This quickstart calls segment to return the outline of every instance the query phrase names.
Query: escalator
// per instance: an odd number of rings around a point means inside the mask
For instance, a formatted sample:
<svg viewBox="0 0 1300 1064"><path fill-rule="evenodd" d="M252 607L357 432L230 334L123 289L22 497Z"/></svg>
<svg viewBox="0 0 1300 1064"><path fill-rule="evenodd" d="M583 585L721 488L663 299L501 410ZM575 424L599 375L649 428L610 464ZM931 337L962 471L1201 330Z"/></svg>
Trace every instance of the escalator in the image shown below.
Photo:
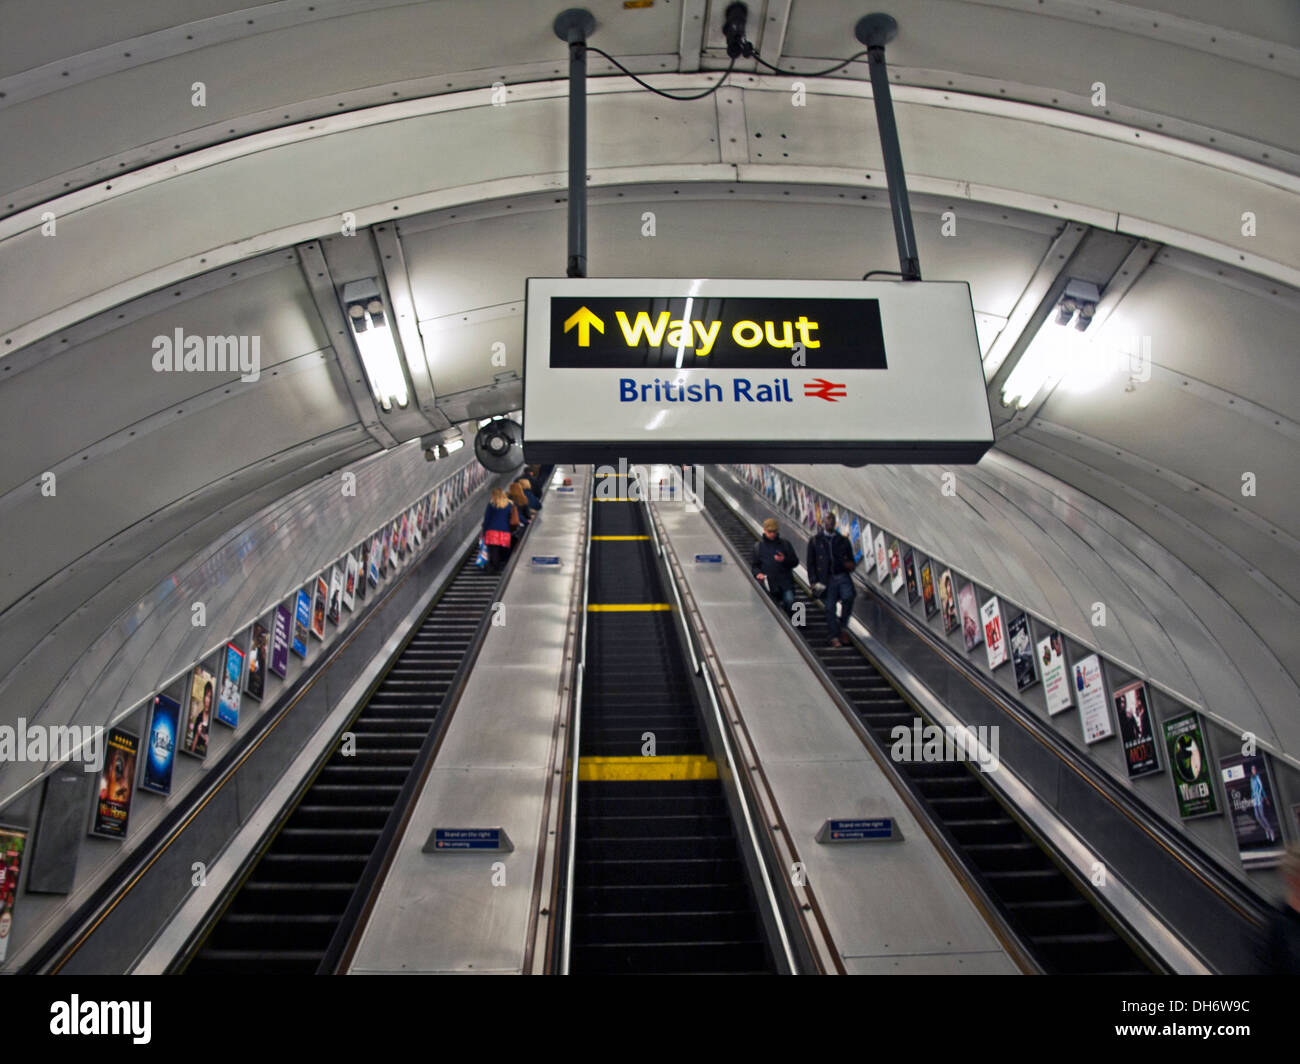
<svg viewBox="0 0 1300 1064"><path fill-rule="evenodd" d="M978 771L962 760L895 762L903 780L939 830L1045 972L1071 974L1151 974L1149 965L1110 925L1090 899L1005 809ZM926 715L903 698L854 641L838 648L830 646L823 605L810 599L801 586L796 596L805 604L805 624L795 629L886 756L892 743L891 730L899 724L911 727L916 716L931 724ZM737 513L711 488L704 497L706 511L747 566L756 537Z"/></svg>
<svg viewBox="0 0 1300 1064"><path fill-rule="evenodd" d="M356 717L343 730L355 736L355 750L339 743L184 970L186 974L317 973L426 739L445 711L448 693L488 611L499 596L500 576L475 567L476 544L463 558L458 569Z"/></svg>
<svg viewBox="0 0 1300 1064"><path fill-rule="evenodd" d="M650 537L646 510L639 501L596 499L592 505L584 684L582 692L572 926L569 968L572 973L769 972L775 971L715 763L707 754L692 683Z"/></svg>

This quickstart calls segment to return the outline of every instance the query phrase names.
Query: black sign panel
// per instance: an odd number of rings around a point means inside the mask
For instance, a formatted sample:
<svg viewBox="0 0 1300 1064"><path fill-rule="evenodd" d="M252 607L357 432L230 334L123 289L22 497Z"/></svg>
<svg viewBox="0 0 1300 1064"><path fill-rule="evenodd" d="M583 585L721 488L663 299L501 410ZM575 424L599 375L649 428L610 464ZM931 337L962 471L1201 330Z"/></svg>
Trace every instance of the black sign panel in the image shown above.
<svg viewBox="0 0 1300 1064"><path fill-rule="evenodd" d="M872 299L592 297L579 299L555 297L551 298L550 361L551 368L790 369L792 365L812 369L880 370L887 369L878 300Z"/></svg>

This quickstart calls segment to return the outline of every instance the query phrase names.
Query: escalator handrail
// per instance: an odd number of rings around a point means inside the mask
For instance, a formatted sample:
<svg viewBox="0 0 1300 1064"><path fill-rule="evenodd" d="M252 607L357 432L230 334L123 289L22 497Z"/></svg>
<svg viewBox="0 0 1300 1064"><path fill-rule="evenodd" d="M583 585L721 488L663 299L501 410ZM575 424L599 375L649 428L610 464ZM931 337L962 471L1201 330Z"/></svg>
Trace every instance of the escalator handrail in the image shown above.
<svg viewBox="0 0 1300 1064"><path fill-rule="evenodd" d="M576 874L576 850L580 743L581 737L581 712L586 661L586 638L589 598L591 545L594 528L594 467L588 474L586 501L588 523L584 546L582 587L573 701L569 713L571 725L569 768L569 786L564 859L565 863L563 911L559 974L570 975L574 886Z"/></svg>

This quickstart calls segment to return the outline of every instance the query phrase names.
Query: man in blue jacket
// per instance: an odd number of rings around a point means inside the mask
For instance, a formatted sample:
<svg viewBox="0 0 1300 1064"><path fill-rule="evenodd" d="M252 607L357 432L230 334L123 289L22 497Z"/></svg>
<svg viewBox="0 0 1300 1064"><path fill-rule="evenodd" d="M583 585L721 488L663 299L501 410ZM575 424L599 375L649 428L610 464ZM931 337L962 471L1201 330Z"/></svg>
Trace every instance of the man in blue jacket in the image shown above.
<svg viewBox="0 0 1300 1064"><path fill-rule="evenodd" d="M806 571L815 595L824 595L824 600L830 645L837 647L846 645L841 638L842 626L847 624L851 615L856 592L850 575L855 567L852 547L847 538L838 532L836 514L829 512L824 515L821 530L808 541ZM840 603L840 615L835 609Z"/></svg>

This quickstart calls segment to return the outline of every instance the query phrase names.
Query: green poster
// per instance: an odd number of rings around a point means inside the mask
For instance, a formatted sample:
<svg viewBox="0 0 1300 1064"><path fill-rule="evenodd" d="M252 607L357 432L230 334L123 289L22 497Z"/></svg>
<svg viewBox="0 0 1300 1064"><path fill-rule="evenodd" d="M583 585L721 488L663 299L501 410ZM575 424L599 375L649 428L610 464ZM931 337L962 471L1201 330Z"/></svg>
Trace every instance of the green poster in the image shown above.
<svg viewBox="0 0 1300 1064"><path fill-rule="evenodd" d="M1196 712L1191 712L1162 722L1180 818L1185 819L1218 814L1219 810L1212 779L1211 760Z"/></svg>

